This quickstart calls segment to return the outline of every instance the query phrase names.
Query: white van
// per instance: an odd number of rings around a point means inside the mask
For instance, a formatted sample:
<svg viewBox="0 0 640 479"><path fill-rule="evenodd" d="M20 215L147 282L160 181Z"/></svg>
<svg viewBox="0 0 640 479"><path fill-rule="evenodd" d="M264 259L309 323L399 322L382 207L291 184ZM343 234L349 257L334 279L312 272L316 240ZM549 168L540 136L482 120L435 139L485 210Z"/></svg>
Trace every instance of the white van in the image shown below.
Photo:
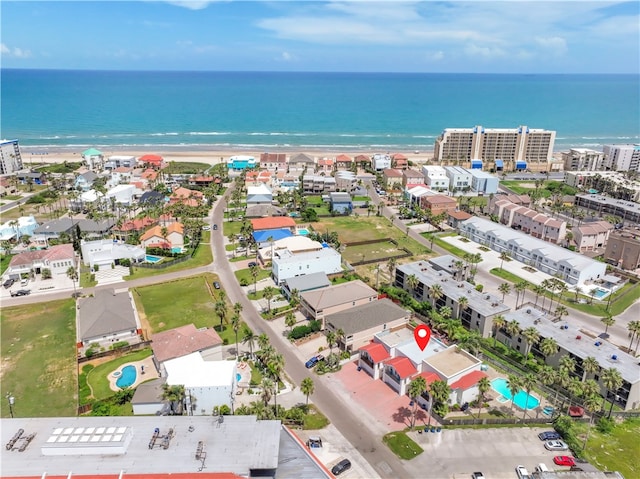
<svg viewBox="0 0 640 479"><path fill-rule="evenodd" d="M549 472L549 470L545 464L544 463L540 463L535 467L535 471L538 472Z"/></svg>
<svg viewBox="0 0 640 479"><path fill-rule="evenodd" d="M21 281L20 285L23 287L28 285L28 281L30 281L26 278L22 278L24 279L21 279Z"/></svg>

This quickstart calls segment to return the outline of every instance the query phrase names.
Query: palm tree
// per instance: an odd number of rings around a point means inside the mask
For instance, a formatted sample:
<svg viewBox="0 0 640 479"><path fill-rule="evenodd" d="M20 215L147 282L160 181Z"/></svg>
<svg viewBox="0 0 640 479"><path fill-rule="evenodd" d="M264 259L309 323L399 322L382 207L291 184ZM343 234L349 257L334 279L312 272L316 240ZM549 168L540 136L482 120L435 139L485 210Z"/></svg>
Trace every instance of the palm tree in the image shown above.
<svg viewBox="0 0 640 479"><path fill-rule="evenodd" d="M506 328L507 334L512 338L513 338L520 333L521 329L520 328L519 322L516 320L512 320L507 323Z"/></svg>
<svg viewBox="0 0 640 479"><path fill-rule="evenodd" d="M603 371L601 378L604 385L607 390L607 394L605 397L605 401L607 396L611 395L611 405L610 410L608 416L610 418L614 403L616 399L618 389L623 385L623 379L621 374L619 370L613 367L611 367Z"/></svg>
<svg viewBox="0 0 640 479"><path fill-rule="evenodd" d="M494 339L494 348L496 345L497 337L497 333L507 325L507 321L503 315L497 315L493 318L492 322L492 326Z"/></svg>
<svg viewBox="0 0 640 479"><path fill-rule="evenodd" d="M568 355L565 355L560 359L559 364L559 369L562 371L566 371L567 374L570 375L575 372L576 366L576 362L574 358Z"/></svg>
<svg viewBox="0 0 640 479"><path fill-rule="evenodd" d="M511 394L511 412L513 413L514 404L515 396L519 391L521 387L520 378L514 375L509 375L507 379L507 385L509 390Z"/></svg>
<svg viewBox="0 0 640 479"><path fill-rule="evenodd" d="M554 338L548 337L550 338L545 338L541 341L540 346L540 350L545 357L546 358L552 356L558 352L559 348L557 343Z"/></svg>
<svg viewBox="0 0 640 479"><path fill-rule="evenodd" d="M274 286L267 286L262 290L263 296L263 298L267 300L268 302L268 309L269 315L271 312L271 302L275 295L277 291Z"/></svg>
<svg viewBox="0 0 640 479"><path fill-rule="evenodd" d="M529 393L534 387L537 381L535 374L529 373L524 376L521 380L521 386L525 391L527 395L525 401L523 416L523 420L525 418L528 406L529 397L530 397Z"/></svg>
<svg viewBox="0 0 640 479"><path fill-rule="evenodd" d="M509 260L510 258L510 254L506 251L501 251L499 259L500 257L501 263L500 270L503 270L503 264L505 260Z"/></svg>
<svg viewBox="0 0 640 479"><path fill-rule="evenodd" d="M419 376L411 381L407 390L408 394L411 399L413 406L411 425L410 426L412 430L415 425L415 415L417 407L417 398L421 396L426 390L427 386L425 378L421 376Z"/></svg>
<svg viewBox="0 0 640 479"><path fill-rule="evenodd" d="M544 279L540 284L540 294L542 295L543 299L542 306L541 306L544 311L544 306L546 301L547 291L550 291L552 287L552 283L550 279Z"/></svg>
<svg viewBox="0 0 640 479"><path fill-rule="evenodd" d="M456 317L460 319L461 313L461 312L465 310L468 306L469 302L468 298L465 296L461 296L458 300Z"/></svg>
<svg viewBox="0 0 640 479"><path fill-rule="evenodd" d="M579 286L576 286L574 287L575 299L576 304L578 301L578 296L583 292L583 288Z"/></svg>
<svg viewBox="0 0 640 479"><path fill-rule="evenodd" d="M170 410L172 415L176 414L177 410L176 406L181 405L185 397L185 389L183 385L169 385L165 383L162 386L163 391L162 398L169 401L170 405Z"/></svg>
<svg viewBox="0 0 640 479"><path fill-rule="evenodd" d="M526 339L527 343L525 351L525 361L528 357L530 352L533 345L538 341L540 336L538 331L534 326L529 327L522 331L522 336Z"/></svg>
<svg viewBox="0 0 640 479"><path fill-rule="evenodd" d="M292 330L295 325L297 321L295 315L292 310L286 313L285 320L285 324L292 332Z"/></svg>
<svg viewBox="0 0 640 479"><path fill-rule="evenodd" d="M263 333L258 336L257 340L260 350L266 350L269 345L269 339L265 332Z"/></svg>
<svg viewBox="0 0 640 479"><path fill-rule="evenodd" d="M406 284L409 289L413 295L419 284L419 281L417 277L413 273L406 278Z"/></svg>
<svg viewBox="0 0 640 479"><path fill-rule="evenodd" d="M263 377L261 384L261 398L266 408L267 407L272 396L274 391L274 387L273 382L269 377Z"/></svg>
<svg viewBox="0 0 640 479"><path fill-rule="evenodd" d="M294 311L297 310L298 307L300 303L300 294L298 289L294 288L291 292L290 297L290 304Z"/></svg>
<svg viewBox="0 0 640 479"><path fill-rule="evenodd" d="M215 303L214 308L216 313L220 319L220 331L224 330L223 329L223 324L227 314L227 307L226 302L224 299L220 299Z"/></svg>
<svg viewBox="0 0 640 479"><path fill-rule="evenodd" d="M539 285L535 285L533 288L534 293L536 294L535 299L534 307L538 308L537 307L537 302L540 295L544 295L544 294L546 290L540 283ZM544 303L544 298L543 300L543 305Z"/></svg>
<svg viewBox="0 0 640 479"><path fill-rule="evenodd" d="M389 273L389 283L390 285L394 284L394 273L397 263L396 259L394 258L390 258L387 262L386 266Z"/></svg>
<svg viewBox="0 0 640 479"><path fill-rule="evenodd" d="M242 341L243 344L248 344L250 349L250 355L253 359L253 347L254 343L258 338L258 336L248 327L247 327L243 336Z"/></svg>
<svg viewBox="0 0 640 479"><path fill-rule="evenodd" d="M583 388L583 384L580 379L574 376L570 378L569 383L567 389L569 393L569 409L571 406L573 398L581 395Z"/></svg>
<svg viewBox="0 0 640 479"><path fill-rule="evenodd" d="M231 318L231 323L233 330L235 334L236 352L236 359L237 361L239 355L238 338L238 334L241 324L241 320L240 316L236 313L234 313Z"/></svg>
<svg viewBox="0 0 640 479"><path fill-rule="evenodd" d="M502 302L504 302L505 296L511 292L511 286L510 284L505 282L506 283L502 283L498 288L498 291L502 293Z"/></svg>
<svg viewBox="0 0 640 479"><path fill-rule="evenodd" d="M336 330L336 343L340 349L340 345L341 343L344 347L345 352L346 350L346 335L343 329L340 328Z"/></svg>
<svg viewBox="0 0 640 479"><path fill-rule="evenodd" d="M481 339L482 337L479 332L474 330L470 331L465 328L459 328L455 335L455 336L458 341L458 347L459 347L468 351L475 356L481 349ZM461 334L457 334L460 332Z"/></svg>
<svg viewBox="0 0 640 479"><path fill-rule="evenodd" d="M518 309L519 298L520 299L521 299L520 304L521 307L523 303L524 305L524 300L526 291L528 284L526 281L521 281L517 283L516 283L514 287L514 291L515 290L517 295L516 300L516 309ZM519 296L522 295L522 298Z"/></svg>
<svg viewBox="0 0 640 479"><path fill-rule="evenodd" d="M551 366L543 365L538 372L538 378L541 383L547 386L553 385L556 380L556 372Z"/></svg>
<svg viewBox="0 0 640 479"><path fill-rule="evenodd" d="M587 398L593 396L600 396L600 386L594 379L590 379L582 383L581 394L582 397Z"/></svg>
<svg viewBox="0 0 640 479"><path fill-rule="evenodd" d="M478 396L477 400L478 404L478 417L480 417L483 404L485 399L485 395L491 387L490 380L486 377L482 377L478 382Z"/></svg>
<svg viewBox="0 0 640 479"><path fill-rule="evenodd" d="M629 332L628 336L630 337L630 342L628 347L628 351L631 352L632 348L633 342L636 336L640 334L640 321L634 320L629 322L627 328Z"/></svg>
<svg viewBox="0 0 640 479"><path fill-rule="evenodd" d="M238 315L243 311L243 307L241 303L237 302L233 304L233 307L234 313Z"/></svg>
<svg viewBox="0 0 640 479"><path fill-rule="evenodd" d="M587 431L583 445L583 450L586 448L596 411L600 404L599 398L595 394L584 399L583 404L590 417L589 423Z"/></svg>
<svg viewBox="0 0 640 479"><path fill-rule="evenodd" d="M309 377L307 377L302 380L300 388L302 393L305 394L306 398L306 406L308 406L308 404L309 396L313 394L314 392L314 384L313 380Z"/></svg>
<svg viewBox="0 0 640 479"><path fill-rule="evenodd" d="M439 314L444 318L442 319L447 320L451 319L452 315L452 310L451 308L447 306L444 306L439 309Z"/></svg>
<svg viewBox="0 0 640 479"><path fill-rule="evenodd" d="M74 291L74 297L75 299L77 295L75 283L77 281L78 277L77 271L75 267L71 266L67 269L66 273L68 278L72 280Z"/></svg>
<svg viewBox="0 0 640 479"><path fill-rule="evenodd" d="M435 403L443 406L440 410L441 414L443 411L446 415L447 410L448 402L449 397L451 393L451 389L447 382L441 380L437 380L432 383L430 387L431 405L430 410Z"/></svg>
<svg viewBox="0 0 640 479"><path fill-rule="evenodd" d="M569 314L567 307L563 305L557 305L556 309L555 310L555 317L559 319L563 319L561 318Z"/></svg>
<svg viewBox="0 0 640 479"><path fill-rule="evenodd" d="M431 298L432 302L432 307L435 308L435 305L438 300L443 297L444 293L440 284L435 284L430 287L429 288L429 294Z"/></svg>
<svg viewBox="0 0 640 479"><path fill-rule="evenodd" d="M326 332L326 340L328 345L330 349L330 353L332 353L332 348L333 346L336 342L336 334L334 331L330 330Z"/></svg>
<svg viewBox="0 0 640 479"><path fill-rule="evenodd" d="M616 321L614 317L610 314L608 314L600 320L606 326L604 334L606 335L608 330L608 327L612 326Z"/></svg>
<svg viewBox="0 0 640 479"><path fill-rule="evenodd" d="M585 381L588 374L592 374L596 372L601 368L596 358L591 356L589 356L582 361L582 365L583 373L582 382L586 382Z"/></svg>
<svg viewBox="0 0 640 479"><path fill-rule="evenodd" d="M259 274L259 270L258 266L254 264L255 265L250 266L250 273L254 281L254 294L257 294L257 278Z"/></svg>

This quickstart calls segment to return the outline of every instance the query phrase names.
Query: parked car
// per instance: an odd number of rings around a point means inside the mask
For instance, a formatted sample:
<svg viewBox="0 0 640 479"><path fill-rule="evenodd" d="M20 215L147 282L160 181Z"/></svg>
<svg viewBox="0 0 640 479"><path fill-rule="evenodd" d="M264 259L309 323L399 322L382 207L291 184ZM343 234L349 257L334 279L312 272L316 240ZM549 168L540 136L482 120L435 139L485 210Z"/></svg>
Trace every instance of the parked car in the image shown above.
<svg viewBox="0 0 640 479"><path fill-rule="evenodd" d="M471 477L473 478L471 479L485 479L485 477L482 472L473 472Z"/></svg>
<svg viewBox="0 0 640 479"><path fill-rule="evenodd" d="M218 228L217 224L213 224L213 230L217 230Z"/></svg>
<svg viewBox="0 0 640 479"><path fill-rule="evenodd" d="M538 433L538 438L542 441L548 441L561 439L561 435L558 432L554 431L546 431L539 434Z"/></svg>
<svg viewBox="0 0 640 479"><path fill-rule="evenodd" d="M15 282L15 279L9 278L3 284L4 288L7 289L11 287Z"/></svg>
<svg viewBox="0 0 640 479"><path fill-rule="evenodd" d="M27 286L29 281L27 278L23 278L22 280L21 278L20 285L24 287L25 286Z"/></svg>
<svg viewBox="0 0 640 479"><path fill-rule="evenodd" d="M311 358L305 363L305 367L310 369L314 367L317 363L324 360L324 356L320 354L315 356Z"/></svg>
<svg viewBox="0 0 640 479"><path fill-rule="evenodd" d="M252 261L248 263L248 267L252 267L257 266L257 263L253 261Z"/></svg>
<svg viewBox="0 0 640 479"><path fill-rule="evenodd" d="M21 289L19 290L10 292L12 297L19 296L24 296L29 295L31 291L30 290Z"/></svg>
<svg viewBox="0 0 640 479"><path fill-rule="evenodd" d="M213 285L215 289L220 289L220 287L221 287L219 282L215 281L214 280Z"/></svg>
<svg viewBox="0 0 640 479"><path fill-rule="evenodd" d="M529 474L527 470L524 466L520 465L517 465L515 469L519 479L529 479Z"/></svg>
<svg viewBox="0 0 640 479"><path fill-rule="evenodd" d="M552 451L564 451L568 450L568 446L564 441L558 440L555 440L551 441L547 441L544 445L547 450Z"/></svg>
<svg viewBox="0 0 640 479"><path fill-rule="evenodd" d="M343 459L337 464L333 467L331 471L333 475L338 475L346 471L351 468L351 462L347 459Z"/></svg>
<svg viewBox="0 0 640 479"><path fill-rule="evenodd" d="M204 225L203 227L202 225L202 230L204 231L208 231L210 230L210 226L208 225Z"/></svg>
<svg viewBox="0 0 640 479"><path fill-rule="evenodd" d="M570 467L575 466L575 461L573 457L569 456L555 456L553 460L556 465L565 466Z"/></svg>

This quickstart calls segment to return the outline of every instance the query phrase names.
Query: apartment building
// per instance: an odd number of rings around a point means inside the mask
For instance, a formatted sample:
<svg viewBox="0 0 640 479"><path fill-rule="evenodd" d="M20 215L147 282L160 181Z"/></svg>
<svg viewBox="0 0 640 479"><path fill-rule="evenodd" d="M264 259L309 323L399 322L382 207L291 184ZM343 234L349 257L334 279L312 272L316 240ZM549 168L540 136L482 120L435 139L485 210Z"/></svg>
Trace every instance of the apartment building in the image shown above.
<svg viewBox="0 0 640 479"><path fill-rule="evenodd" d="M18 140L2 140L0 143L0 175L4 175L11 174L22 169L23 167L23 163L18 142Z"/></svg>
<svg viewBox="0 0 640 479"><path fill-rule="evenodd" d="M424 183L428 186L435 191L448 191L450 183L450 180L444 167L439 166L435 165L428 165L422 167L422 172L424 176Z"/></svg>
<svg viewBox="0 0 640 479"><path fill-rule="evenodd" d="M304 193L315 194L329 193L336 191L337 187L335 178L330 176L312 175L303 175L303 189Z"/></svg>
<svg viewBox="0 0 640 479"><path fill-rule="evenodd" d="M511 228L482 218L474 217L460 223L460 233L471 240L486 246L498 252L508 252L513 259L529 265L547 274L558 277L570 285L582 285L592 282L606 275L606 265L603 263L565 249Z"/></svg>
<svg viewBox="0 0 640 479"><path fill-rule="evenodd" d="M604 153L589 149L581 148L573 148L566 152L561 153L565 172L566 171L593 171L602 169L604 156Z"/></svg>
<svg viewBox="0 0 640 479"><path fill-rule="evenodd" d="M386 154L374 154L371 161L374 171L381 171L388 168L392 168L392 159L390 155Z"/></svg>
<svg viewBox="0 0 640 479"><path fill-rule="evenodd" d="M437 195L425 195L420 198L421 206L430 212L434 216L444 213L454 212L457 207L457 201L453 198L439 194Z"/></svg>
<svg viewBox="0 0 640 479"><path fill-rule="evenodd" d="M598 194L581 194L576 196L576 206L588 209L597 212L598 216L611 215L621 218L623 223L640 223L640 203L618 199Z"/></svg>
<svg viewBox="0 0 640 479"><path fill-rule="evenodd" d="M509 227L520 230L534 237L556 244L562 242L566 235L566 222L557 220L524 206L519 206L506 200L497 200L494 204L490 212L498 217L500 222Z"/></svg>
<svg viewBox="0 0 640 479"><path fill-rule="evenodd" d="M402 171L403 178L402 179L402 184L404 188L410 188L414 186L425 184L425 179L423 174L419 171L411 169L407 169Z"/></svg>
<svg viewBox="0 0 640 479"><path fill-rule="evenodd" d="M330 286L325 288L304 292L300 294L300 311L309 318L315 320L322 321L324 330L324 320L326 316L358 306L373 302L378 300L378 293L365 283L359 280L348 282Z"/></svg>
<svg viewBox="0 0 640 479"><path fill-rule="evenodd" d="M623 173L612 171L576 171L572 172L565 172L564 178L564 182L570 186L585 190L595 190L589 193L597 192L614 197L618 199L637 202L640 201L640 181L629 178Z"/></svg>
<svg viewBox="0 0 640 479"><path fill-rule="evenodd" d="M596 222L587 223L577 227L574 227L572 231L573 235L573 240L576 246L576 249L580 252L594 251L605 247L610 234L614 230L614 226L606 221L594 221Z"/></svg>
<svg viewBox="0 0 640 479"><path fill-rule="evenodd" d="M627 270L635 270L640 268L640 229L636 226L632 231L631 229L612 232L609 236L606 249L604 255L605 259L610 263Z"/></svg>
<svg viewBox="0 0 640 479"><path fill-rule="evenodd" d="M287 156L285 153L262 153L260 157L260 168L264 169L275 170L282 170L286 171L287 167L288 167Z"/></svg>
<svg viewBox="0 0 640 479"><path fill-rule="evenodd" d="M471 189L481 195L488 195L497 193L499 182L498 178L491 174L477 169L470 169L471 178Z"/></svg>
<svg viewBox="0 0 640 479"><path fill-rule="evenodd" d="M548 169L547 165L552 158L556 132L542 129L531 129L525 125L512 129L490 129L479 126L473 128L461 129L445 129L436 140L434 150L434 159L438 162L453 160L460 160L470 162L474 160L480 160L486 163L502 160L505 171L532 169L540 171Z"/></svg>
<svg viewBox="0 0 640 479"><path fill-rule="evenodd" d="M617 171L640 171L640 144L627 144L625 145L603 145L603 152L604 158L602 166L604 170Z"/></svg>
<svg viewBox="0 0 640 479"><path fill-rule="evenodd" d="M472 182L472 177L471 173L467 169L460 167L454 167L448 166L444 168L449 179L450 185L450 189L454 191L459 191L470 190Z"/></svg>
<svg viewBox="0 0 640 479"><path fill-rule="evenodd" d="M396 169L388 168L383 170L382 175L382 179L385 189L392 190L401 189L403 181L403 175L402 171Z"/></svg>

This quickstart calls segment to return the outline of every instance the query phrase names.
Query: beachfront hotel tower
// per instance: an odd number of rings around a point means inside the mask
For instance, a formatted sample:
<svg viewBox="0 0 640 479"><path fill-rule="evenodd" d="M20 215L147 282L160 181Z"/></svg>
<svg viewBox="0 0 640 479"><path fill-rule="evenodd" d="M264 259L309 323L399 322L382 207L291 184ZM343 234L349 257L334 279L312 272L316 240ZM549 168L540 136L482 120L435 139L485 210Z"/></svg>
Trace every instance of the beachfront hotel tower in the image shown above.
<svg viewBox="0 0 640 479"><path fill-rule="evenodd" d="M0 175L4 175L11 174L22 169L23 168L23 164L18 143L18 140L0 140Z"/></svg>
<svg viewBox="0 0 640 479"><path fill-rule="evenodd" d="M478 168L511 171L530 169L536 171L544 171L548 169L548 164L552 159L556 132L542 129L531 129L525 125L514 129L495 129L476 126L468 129L446 128L436 140L434 151L434 161L439 164L445 163Z"/></svg>

